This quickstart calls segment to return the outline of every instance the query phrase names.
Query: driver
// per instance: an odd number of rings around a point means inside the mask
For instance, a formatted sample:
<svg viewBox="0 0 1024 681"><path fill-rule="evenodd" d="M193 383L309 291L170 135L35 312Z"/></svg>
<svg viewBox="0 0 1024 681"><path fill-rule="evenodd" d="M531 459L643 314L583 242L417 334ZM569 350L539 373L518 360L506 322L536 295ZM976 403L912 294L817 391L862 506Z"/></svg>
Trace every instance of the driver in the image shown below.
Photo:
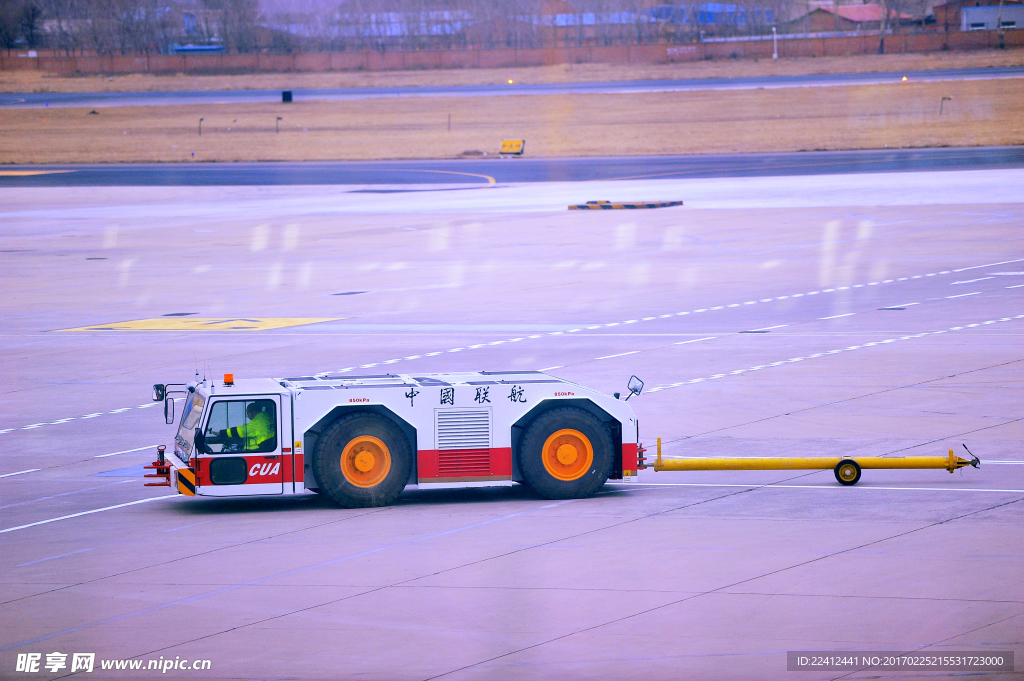
<svg viewBox="0 0 1024 681"><path fill-rule="evenodd" d="M257 402L250 402L246 408L247 423L220 431L217 436L245 441L245 451L257 451L263 443L275 437L275 420L267 405L262 406Z"/></svg>

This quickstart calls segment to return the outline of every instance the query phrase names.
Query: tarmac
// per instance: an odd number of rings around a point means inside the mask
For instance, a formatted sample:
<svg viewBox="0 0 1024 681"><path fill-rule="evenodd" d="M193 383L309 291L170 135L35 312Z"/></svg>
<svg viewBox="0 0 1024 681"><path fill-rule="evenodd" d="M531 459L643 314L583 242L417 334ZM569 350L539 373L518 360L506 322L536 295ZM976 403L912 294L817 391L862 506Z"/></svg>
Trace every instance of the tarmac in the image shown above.
<svg viewBox="0 0 1024 681"><path fill-rule="evenodd" d="M412 185L423 185L428 195L436 195L437 185L464 185L441 187L447 191L485 185L517 183L590 182L601 180L655 180L720 178L812 176L872 173L1009 169L1024 167L1024 147L996 147L895 149L744 154L561 158L497 157L490 158L354 162L194 163L6 165L0 168L0 187L225 186L336 185L371 194L389 194L421 190ZM783 189L788 192L799 191L801 183L787 182ZM379 197L372 198L373 205L380 205Z"/></svg>
<svg viewBox="0 0 1024 681"><path fill-rule="evenodd" d="M966 80L985 80L1024 77L1024 67L991 67L985 68L909 71L897 73L866 73L820 74L750 77L559 83L502 83L486 85L380 87L293 89L293 101L342 101L364 99L402 97L479 97L564 94L621 94L655 92L691 92L696 91L887 84L906 81L927 82ZM189 91L40 93L0 93L0 108L148 106L227 103L281 102L282 90L227 90L213 91L193 90Z"/></svg>
<svg viewBox="0 0 1024 681"><path fill-rule="evenodd" d="M1014 652L1019 671L1024 654L1024 451L1024 239L1024 171L1018 167L952 171L536 182L219 186L0 187L0 363L0 678L66 678L74 653L96 653L92 678L329 679L778 679L787 675L787 651ZM636 373L647 385L633 404L646 446L663 437L665 456L944 455L965 445L983 461L979 470L866 471L857 487L840 487L830 471L669 473L644 470L635 483L610 483L594 498L552 503L517 487L406 491L392 508L339 510L314 497L194 500L143 486L142 467L173 435L150 396L150 384L232 372L238 378L344 371L359 373L540 369L611 394ZM228 331L68 331L130 320L212 318L295 318L292 327ZM596 200L684 200L684 206L640 211L567 211L568 204ZM800 679L921 677L921 671L801 671ZM149 660L210 660L209 670L146 670ZM16 672L18 654L41 654L39 674ZM101 669L101 661L141 659L142 671ZM47 654L68 653L66 668L46 671ZM1022 678L1018 670L981 678Z"/></svg>

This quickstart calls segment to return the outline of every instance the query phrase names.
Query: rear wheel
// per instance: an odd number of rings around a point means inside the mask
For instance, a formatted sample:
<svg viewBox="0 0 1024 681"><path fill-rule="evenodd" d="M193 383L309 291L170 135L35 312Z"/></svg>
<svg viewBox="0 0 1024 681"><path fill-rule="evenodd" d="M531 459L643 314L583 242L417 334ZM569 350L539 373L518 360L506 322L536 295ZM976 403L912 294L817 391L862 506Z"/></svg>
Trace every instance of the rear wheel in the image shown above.
<svg viewBox="0 0 1024 681"><path fill-rule="evenodd" d="M525 483L540 495L550 499L582 498L593 495L605 482L612 472L614 443L608 427L590 412L574 407L550 409L536 417L527 427L520 440L517 454L519 467Z"/></svg>
<svg viewBox="0 0 1024 681"><path fill-rule="evenodd" d="M413 458L411 447L400 428L386 417L370 412L358 412L343 416L333 422L325 429L317 443L313 464L320 491L338 505L349 508L383 506L394 502L404 488L410 477Z"/></svg>

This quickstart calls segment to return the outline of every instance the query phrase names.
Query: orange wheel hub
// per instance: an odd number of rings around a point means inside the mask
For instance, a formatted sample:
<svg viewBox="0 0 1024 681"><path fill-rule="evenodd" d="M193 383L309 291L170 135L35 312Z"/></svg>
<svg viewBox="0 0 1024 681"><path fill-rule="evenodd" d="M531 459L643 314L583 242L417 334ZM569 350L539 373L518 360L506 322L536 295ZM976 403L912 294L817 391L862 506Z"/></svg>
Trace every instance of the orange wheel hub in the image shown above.
<svg viewBox="0 0 1024 681"><path fill-rule="evenodd" d="M583 477L589 470L593 462L593 446L587 437L579 431L571 429L562 429L549 436L543 446L542 457L545 469L556 479L564 481L572 481Z"/></svg>
<svg viewBox="0 0 1024 681"><path fill-rule="evenodd" d="M384 480L390 470L391 464L390 452L385 444L379 438L364 435L352 439L346 446L341 456L340 462L342 473L349 482L356 486L366 488L372 487Z"/></svg>

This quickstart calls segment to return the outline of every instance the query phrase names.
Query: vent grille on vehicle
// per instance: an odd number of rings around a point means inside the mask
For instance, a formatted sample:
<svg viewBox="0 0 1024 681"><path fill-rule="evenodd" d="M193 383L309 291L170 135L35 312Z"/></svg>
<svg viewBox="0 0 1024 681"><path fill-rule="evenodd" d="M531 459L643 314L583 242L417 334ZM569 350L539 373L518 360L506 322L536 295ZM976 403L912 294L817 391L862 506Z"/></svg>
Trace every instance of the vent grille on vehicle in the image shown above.
<svg viewBox="0 0 1024 681"><path fill-rule="evenodd" d="M438 456L438 477L453 477L486 476L490 475L490 450L457 450L439 451Z"/></svg>
<svg viewBox="0 0 1024 681"><path fill-rule="evenodd" d="M491 472L490 432L491 426L491 414L489 409L481 410L449 410L436 412L436 439L438 451L438 477L455 477L488 476Z"/></svg>
<svg viewBox="0 0 1024 681"><path fill-rule="evenodd" d="M491 414L489 408L479 410L437 410L436 423L437 447L440 450L465 449L488 449L490 445Z"/></svg>

